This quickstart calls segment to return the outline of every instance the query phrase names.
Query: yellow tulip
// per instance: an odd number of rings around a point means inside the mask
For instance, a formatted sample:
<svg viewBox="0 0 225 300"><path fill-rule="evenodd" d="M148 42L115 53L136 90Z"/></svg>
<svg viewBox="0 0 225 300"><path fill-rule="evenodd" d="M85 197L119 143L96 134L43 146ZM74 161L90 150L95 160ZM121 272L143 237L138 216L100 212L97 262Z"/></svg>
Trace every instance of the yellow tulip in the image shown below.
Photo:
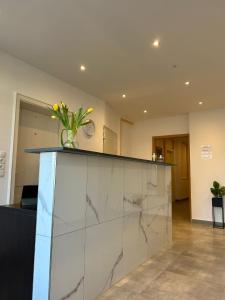
<svg viewBox="0 0 225 300"><path fill-rule="evenodd" d="M93 107L92 109L91 107L87 109L87 113L89 113L93 112Z"/></svg>
<svg viewBox="0 0 225 300"><path fill-rule="evenodd" d="M53 110L56 111L60 110L59 109L59 108L58 104L54 104L53 106Z"/></svg>

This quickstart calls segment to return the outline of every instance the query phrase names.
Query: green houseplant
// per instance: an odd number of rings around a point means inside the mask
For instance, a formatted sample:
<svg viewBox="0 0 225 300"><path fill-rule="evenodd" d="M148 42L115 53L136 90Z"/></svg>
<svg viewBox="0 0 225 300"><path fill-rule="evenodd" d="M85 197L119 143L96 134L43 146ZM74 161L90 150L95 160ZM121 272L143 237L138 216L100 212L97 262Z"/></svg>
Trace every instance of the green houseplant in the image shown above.
<svg viewBox="0 0 225 300"><path fill-rule="evenodd" d="M224 211L223 196L225 196L225 186L221 186L219 182L215 181L213 182L213 186L210 190L214 197L212 199L212 209L213 223L213 227L222 228L224 228ZM215 208L221 208L222 210L222 225L217 225L215 224L219 222L216 222L215 219Z"/></svg>
<svg viewBox="0 0 225 300"><path fill-rule="evenodd" d="M76 135L79 128L86 125L91 121L87 119L88 115L93 112L93 108L84 109L81 107L75 112L70 112L68 106L62 102L59 104L54 104L50 109L50 110L52 114L52 118L57 119L61 122L64 128L62 129L61 134L61 145L64 147L71 148L75 148L75 145L74 140ZM66 134L66 141L64 141L64 131Z"/></svg>
<svg viewBox="0 0 225 300"><path fill-rule="evenodd" d="M212 194L213 194L215 198L223 198L221 197L225 196L225 186L221 186L219 182L215 181L213 183L213 187L210 189Z"/></svg>
<svg viewBox="0 0 225 300"><path fill-rule="evenodd" d="M212 206L215 207L223 207L223 196L225 196L225 186L221 186L219 182L215 181L213 183L213 187L211 187L211 193L212 193L214 197L212 199Z"/></svg>

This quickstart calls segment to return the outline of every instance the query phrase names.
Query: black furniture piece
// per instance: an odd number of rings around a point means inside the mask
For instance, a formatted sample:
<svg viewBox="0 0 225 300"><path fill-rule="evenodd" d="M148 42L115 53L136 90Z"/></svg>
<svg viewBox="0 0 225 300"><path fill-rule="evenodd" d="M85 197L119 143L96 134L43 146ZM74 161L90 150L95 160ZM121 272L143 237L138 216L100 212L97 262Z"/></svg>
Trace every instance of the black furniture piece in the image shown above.
<svg viewBox="0 0 225 300"><path fill-rule="evenodd" d="M6 206L0 206L0 300L32 300L32 294L33 272L35 240L36 218L36 210L21 209L20 207Z"/></svg>
<svg viewBox="0 0 225 300"><path fill-rule="evenodd" d="M215 197L213 198L212 199L212 209L213 223L213 227L216 228L223 228L223 230L225 226L224 221L224 207L223 198L221 197ZM215 208L221 208L222 220L221 224L220 222L216 222L215 217Z"/></svg>
<svg viewBox="0 0 225 300"><path fill-rule="evenodd" d="M24 186L23 187L21 201L21 208L28 209L36 210L37 208L37 204L38 190L38 186L36 185L26 185Z"/></svg>

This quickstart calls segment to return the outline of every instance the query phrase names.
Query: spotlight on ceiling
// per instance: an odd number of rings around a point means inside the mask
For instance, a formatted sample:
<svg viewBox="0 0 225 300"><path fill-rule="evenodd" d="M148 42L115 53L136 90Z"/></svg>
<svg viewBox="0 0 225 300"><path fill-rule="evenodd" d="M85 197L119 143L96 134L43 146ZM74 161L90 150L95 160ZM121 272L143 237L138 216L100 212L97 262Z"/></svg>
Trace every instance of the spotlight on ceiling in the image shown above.
<svg viewBox="0 0 225 300"><path fill-rule="evenodd" d="M157 39L155 39L152 44L152 45L154 48L158 48L160 45L160 41Z"/></svg>
<svg viewBox="0 0 225 300"><path fill-rule="evenodd" d="M190 85L190 81L186 81L185 84L187 86L189 86Z"/></svg>
<svg viewBox="0 0 225 300"><path fill-rule="evenodd" d="M123 94L122 97L123 98L125 99L126 98L126 94Z"/></svg>
<svg viewBox="0 0 225 300"><path fill-rule="evenodd" d="M147 112L146 108L143 112L146 114Z"/></svg>
<svg viewBox="0 0 225 300"><path fill-rule="evenodd" d="M87 68L83 65L81 65L80 68L81 71L85 71L86 69Z"/></svg>
<svg viewBox="0 0 225 300"><path fill-rule="evenodd" d="M204 102L203 101L199 101L198 103L199 105L203 105Z"/></svg>

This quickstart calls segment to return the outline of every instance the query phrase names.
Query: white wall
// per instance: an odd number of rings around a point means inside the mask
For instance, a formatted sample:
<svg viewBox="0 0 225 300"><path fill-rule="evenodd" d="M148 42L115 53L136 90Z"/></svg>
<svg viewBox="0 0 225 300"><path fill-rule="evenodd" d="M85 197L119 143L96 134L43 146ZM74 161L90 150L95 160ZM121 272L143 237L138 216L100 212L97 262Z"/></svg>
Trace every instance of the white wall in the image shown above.
<svg viewBox="0 0 225 300"><path fill-rule="evenodd" d="M211 200L212 196L209 190L212 184L213 180L217 180L225 185L225 109L220 109L218 110L213 110L202 112L190 113L190 135L191 157L191 178L192 200L192 218L195 219L212 221ZM200 154L200 149L201 145L212 145L213 155L212 160L202 160Z"/></svg>
<svg viewBox="0 0 225 300"><path fill-rule="evenodd" d="M134 128L132 140L132 156L143 158L151 159L152 151L152 136L180 134L190 133L191 184L192 210L192 219L211 221L212 220L211 195L210 190L213 180L216 180L225 185L225 157L224 153L225 145L225 109L220 109L216 110L212 110L192 113L188 115L182 115L173 117L154 119L152 119L136 123L133 127ZM202 144L203 145L208 145L212 145L213 153L213 160L202 160L200 154Z"/></svg>
<svg viewBox="0 0 225 300"><path fill-rule="evenodd" d="M10 176L10 166L9 162L10 158L10 150L12 145L11 141L13 116L13 108L15 96L15 93L20 93L26 96L46 102L50 103L54 103L62 100L70 106L71 110L75 110L77 107L82 106L86 107L90 106L94 107L95 110L92 117L96 124L96 136L88 140L80 131L79 138L79 144L81 148L98 151L102 151L103 144L102 135L103 126L105 125L117 132L119 139L120 117L109 108L104 101L100 100L45 73L3 52L0 52L0 136L0 150L3 150L7 152L7 159L6 174L4 178L0 178L0 205L7 203L9 195L8 194L8 187Z"/></svg>
<svg viewBox="0 0 225 300"><path fill-rule="evenodd" d="M131 154L133 156L141 158L150 159L152 158L152 137L155 136L166 135L181 134L185 134L189 132L188 115L181 115L177 116L163 118L151 119L135 123L133 127L132 147Z"/></svg>

